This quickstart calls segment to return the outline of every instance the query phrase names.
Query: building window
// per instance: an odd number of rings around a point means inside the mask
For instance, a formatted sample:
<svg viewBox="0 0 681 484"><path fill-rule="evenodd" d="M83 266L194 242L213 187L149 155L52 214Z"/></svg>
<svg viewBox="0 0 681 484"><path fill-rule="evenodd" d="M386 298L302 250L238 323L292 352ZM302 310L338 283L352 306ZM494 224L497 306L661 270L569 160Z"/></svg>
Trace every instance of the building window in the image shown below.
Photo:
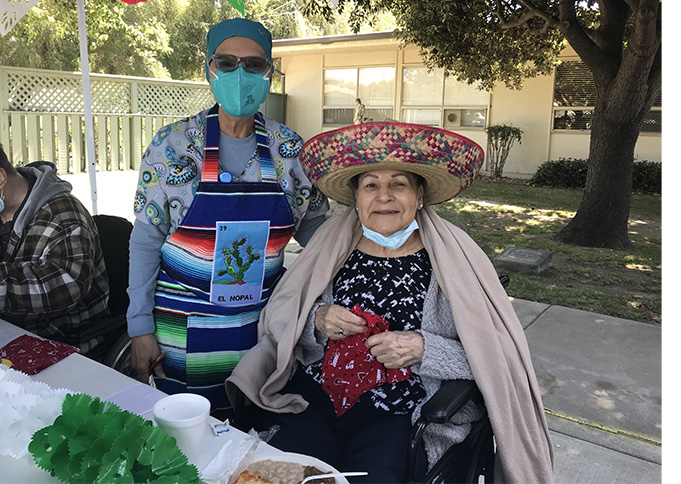
<svg viewBox="0 0 681 484"><path fill-rule="evenodd" d="M323 125L345 125L352 124L357 87L357 74L356 69L336 69L324 71L324 98L323 121Z"/></svg>
<svg viewBox="0 0 681 484"><path fill-rule="evenodd" d="M419 109L402 109L402 122L414 123L432 126L439 126L440 124L441 114L439 109Z"/></svg>
<svg viewBox="0 0 681 484"><path fill-rule="evenodd" d="M402 99L402 121L446 128L484 128L486 123L486 117L489 98L488 92L479 89L474 85L458 81L453 77L445 77L443 69L436 69L429 71L425 66L403 68Z"/></svg>
<svg viewBox="0 0 681 484"><path fill-rule="evenodd" d="M394 67L382 67L378 68L359 68L358 96L365 106L365 116L368 121L381 121L388 120L393 118L393 112L395 85L395 71Z"/></svg>
<svg viewBox="0 0 681 484"><path fill-rule="evenodd" d="M556 69L554 89L553 116L554 120L553 127L554 131L571 130L590 130L594 111L596 90L592 74L582 61L563 61ZM644 122L640 132L650 132L661 133L662 119L661 115L662 103L660 91L653 105Z"/></svg>
<svg viewBox="0 0 681 484"><path fill-rule="evenodd" d="M353 121L357 97L365 106L365 121L383 121L393 118L394 102L395 68L391 67L378 67L376 68L330 69L324 70L324 91L323 124L327 126L339 126L352 125Z"/></svg>

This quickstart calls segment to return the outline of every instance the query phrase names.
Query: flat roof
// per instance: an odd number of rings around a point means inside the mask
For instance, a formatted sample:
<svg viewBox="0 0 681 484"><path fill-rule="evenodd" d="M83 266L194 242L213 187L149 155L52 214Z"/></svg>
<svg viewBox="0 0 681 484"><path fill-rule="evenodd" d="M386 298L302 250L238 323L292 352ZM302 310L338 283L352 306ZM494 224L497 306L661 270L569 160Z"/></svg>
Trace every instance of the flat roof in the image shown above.
<svg viewBox="0 0 681 484"><path fill-rule="evenodd" d="M287 39L273 40L273 47L280 47L304 45L315 44L331 44L341 42L345 42L362 41L384 39L393 39L395 36L393 31L382 31L380 32L363 33L310 37L305 38Z"/></svg>

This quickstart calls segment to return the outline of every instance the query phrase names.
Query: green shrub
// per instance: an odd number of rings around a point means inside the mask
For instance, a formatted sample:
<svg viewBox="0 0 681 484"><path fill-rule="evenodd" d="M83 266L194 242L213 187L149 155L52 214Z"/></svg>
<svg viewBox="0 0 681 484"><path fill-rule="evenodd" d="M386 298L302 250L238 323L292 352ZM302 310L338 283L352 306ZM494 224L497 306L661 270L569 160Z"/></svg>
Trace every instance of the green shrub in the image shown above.
<svg viewBox="0 0 681 484"><path fill-rule="evenodd" d="M531 185L557 188L566 188L583 189L586 182L588 161L583 159L561 158L562 159L548 161L540 165L530 181Z"/></svg>
<svg viewBox="0 0 681 484"><path fill-rule="evenodd" d="M662 163L643 160L641 161L635 161L633 167L633 190L638 193L655 194L661 194L662 174Z"/></svg>
<svg viewBox="0 0 681 484"><path fill-rule="evenodd" d="M529 182L534 186L539 186L557 188L583 189L586 183L588 160L583 159L561 158L562 159L547 161L540 166ZM638 193L661 194L661 163L644 160L633 162L633 191Z"/></svg>
<svg viewBox="0 0 681 484"><path fill-rule="evenodd" d="M501 178L506 160L515 141L520 144L523 132L522 130L509 124L495 125L490 126L485 130L488 136L488 146L487 157L490 169L490 173L493 178Z"/></svg>

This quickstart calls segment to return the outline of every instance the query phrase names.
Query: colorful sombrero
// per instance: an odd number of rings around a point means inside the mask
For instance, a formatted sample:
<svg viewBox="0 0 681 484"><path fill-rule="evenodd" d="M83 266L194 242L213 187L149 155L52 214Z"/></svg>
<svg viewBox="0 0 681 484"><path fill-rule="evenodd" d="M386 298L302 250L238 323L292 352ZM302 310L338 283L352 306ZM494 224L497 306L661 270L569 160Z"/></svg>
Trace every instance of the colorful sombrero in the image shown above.
<svg viewBox="0 0 681 484"><path fill-rule="evenodd" d="M352 177L363 172L379 169L393 169L415 173L426 179L425 203L436 204L451 199L470 185L483 164L484 156L483 150L478 144L463 136L443 129L423 125L393 122L372 122L342 128L318 134L306 142L299 153L299 159L310 180L328 197L346 205L353 204L353 197L349 183Z"/></svg>

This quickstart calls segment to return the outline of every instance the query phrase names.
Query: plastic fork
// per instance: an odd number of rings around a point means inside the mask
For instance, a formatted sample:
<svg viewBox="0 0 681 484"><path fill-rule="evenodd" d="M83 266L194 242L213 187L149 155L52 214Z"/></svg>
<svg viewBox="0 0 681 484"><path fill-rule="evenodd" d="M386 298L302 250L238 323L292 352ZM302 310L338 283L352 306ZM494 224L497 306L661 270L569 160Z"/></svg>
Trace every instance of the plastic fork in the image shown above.
<svg viewBox="0 0 681 484"><path fill-rule="evenodd" d="M360 472L343 472L329 473L309 476L304 479L300 484L305 484L311 481L319 479L323 479L331 477L342 477L359 476L368 475L368 472L358 471Z"/></svg>

